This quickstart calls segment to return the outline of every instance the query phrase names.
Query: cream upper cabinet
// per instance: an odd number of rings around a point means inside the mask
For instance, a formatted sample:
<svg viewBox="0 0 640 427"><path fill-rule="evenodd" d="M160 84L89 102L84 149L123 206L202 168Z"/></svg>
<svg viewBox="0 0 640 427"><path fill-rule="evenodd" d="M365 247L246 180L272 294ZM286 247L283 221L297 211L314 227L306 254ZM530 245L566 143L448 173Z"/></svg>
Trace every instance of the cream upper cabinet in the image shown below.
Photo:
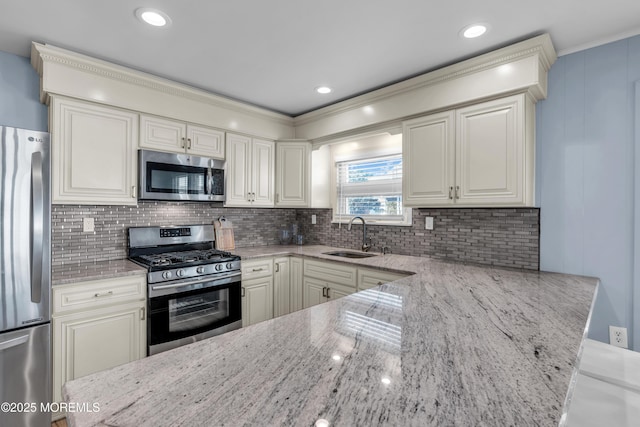
<svg viewBox="0 0 640 427"><path fill-rule="evenodd" d="M52 97L50 108L50 128L52 136L51 148L52 156L52 204L62 204L137 205L137 174L138 114L128 111L62 97Z"/></svg>
<svg viewBox="0 0 640 427"><path fill-rule="evenodd" d="M308 207L310 203L310 185L311 143L304 141L280 141L276 143L276 186L275 203L276 207Z"/></svg>
<svg viewBox="0 0 640 427"><path fill-rule="evenodd" d="M448 205L453 204L453 190L455 175L455 115L453 111L449 111L411 120L403 123L403 205L409 207L415 207L433 204L442 205Z"/></svg>
<svg viewBox="0 0 640 427"><path fill-rule="evenodd" d="M533 204L534 128L534 103L526 94L521 94L408 121L403 124L403 158L404 162L403 189L404 205L410 207L441 206L529 206Z"/></svg>
<svg viewBox="0 0 640 427"><path fill-rule="evenodd" d="M140 148L190 154L225 160L225 153L224 132L211 128L160 117L142 114L140 118Z"/></svg>
<svg viewBox="0 0 640 427"><path fill-rule="evenodd" d="M227 134L226 200L225 206L236 207L242 206L263 207L274 207L274 189L275 143L271 141L253 138L241 135Z"/></svg>
<svg viewBox="0 0 640 427"><path fill-rule="evenodd" d="M499 205L527 205L532 203L533 189L533 120L526 126L526 112L533 114L534 107L532 102L528 106L524 95L518 95L456 110L456 150L457 154L456 169L456 203L468 205L484 204Z"/></svg>

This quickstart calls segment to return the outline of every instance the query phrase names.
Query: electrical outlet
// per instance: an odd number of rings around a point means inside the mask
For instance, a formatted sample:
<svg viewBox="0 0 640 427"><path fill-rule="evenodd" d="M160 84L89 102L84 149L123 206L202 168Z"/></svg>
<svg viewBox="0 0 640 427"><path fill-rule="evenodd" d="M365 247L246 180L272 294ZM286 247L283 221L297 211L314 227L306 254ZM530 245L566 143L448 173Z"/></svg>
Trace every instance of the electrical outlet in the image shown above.
<svg viewBox="0 0 640 427"><path fill-rule="evenodd" d="M94 232L95 227L94 222L94 218L83 218L83 232Z"/></svg>
<svg viewBox="0 0 640 427"><path fill-rule="evenodd" d="M619 347L624 348L628 348L627 329L622 327L609 326L610 344Z"/></svg>
<svg viewBox="0 0 640 427"><path fill-rule="evenodd" d="M434 228L434 218L432 217L425 217L425 230L433 230Z"/></svg>
<svg viewBox="0 0 640 427"><path fill-rule="evenodd" d="M314 225L317 223L317 217L314 213L311 217L311 224Z"/></svg>

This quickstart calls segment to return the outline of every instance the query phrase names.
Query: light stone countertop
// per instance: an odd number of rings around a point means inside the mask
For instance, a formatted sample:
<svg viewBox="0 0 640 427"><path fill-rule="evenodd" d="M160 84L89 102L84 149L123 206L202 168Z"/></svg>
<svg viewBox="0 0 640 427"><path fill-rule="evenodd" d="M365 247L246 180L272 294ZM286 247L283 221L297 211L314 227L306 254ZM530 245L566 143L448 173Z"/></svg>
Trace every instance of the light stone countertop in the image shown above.
<svg viewBox="0 0 640 427"><path fill-rule="evenodd" d="M71 263L60 265L56 265L52 267L52 286L55 286L86 281L100 280L113 278L134 275L147 275L147 269L143 267L125 259L119 260L101 261L93 262Z"/></svg>
<svg viewBox="0 0 640 427"><path fill-rule="evenodd" d="M327 419L332 426L558 425L598 282L595 278L550 273L503 269L441 262L430 259L397 255L388 255L356 260L339 260L350 264L416 273L401 280L176 349L69 382L62 389L67 402L99 403L100 411L68 413L69 426L233 426L250 425L273 426L312 426L319 419ZM235 249L245 260L262 256L293 255L338 261L322 253L335 248L319 246L276 246Z"/></svg>

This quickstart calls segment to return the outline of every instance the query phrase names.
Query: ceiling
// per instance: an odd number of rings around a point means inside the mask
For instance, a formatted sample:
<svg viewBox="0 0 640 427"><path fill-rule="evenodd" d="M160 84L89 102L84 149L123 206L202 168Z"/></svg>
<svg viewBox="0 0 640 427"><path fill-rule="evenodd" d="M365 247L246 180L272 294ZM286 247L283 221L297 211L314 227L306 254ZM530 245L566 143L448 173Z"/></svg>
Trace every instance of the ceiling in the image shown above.
<svg viewBox="0 0 640 427"><path fill-rule="evenodd" d="M556 50L562 54L640 33L640 0L539 0L535 2L519 0L461 0L439 1L415 0L268 0L137 0L88 1L84 0L0 0L0 50L29 57L31 41L54 45L184 83L218 94L294 116L545 32L550 33ZM165 11L173 21L169 28L156 28L140 23L133 13L137 7L151 7ZM489 23L490 31L478 39L464 39L459 36L461 28L476 22ZM317 94L313 89L321 85L329 85L335 91L326 95Z"/></svg>

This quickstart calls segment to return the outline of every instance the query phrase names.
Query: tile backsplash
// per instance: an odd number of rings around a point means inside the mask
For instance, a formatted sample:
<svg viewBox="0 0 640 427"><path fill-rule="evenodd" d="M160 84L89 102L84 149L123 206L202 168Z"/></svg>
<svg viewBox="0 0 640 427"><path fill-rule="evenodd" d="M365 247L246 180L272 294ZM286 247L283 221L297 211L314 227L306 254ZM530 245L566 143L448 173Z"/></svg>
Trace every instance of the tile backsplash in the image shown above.
<svg viewBox="0 0 640 427"><path fill-rule="evenodd" d="M52 265L60 265L71 262L86 262L126 258L127 228L133 226L201 224L211 223L222 215L233 222L237 247L259 246L279 244L277 230L297 222L307 244L322 244L359 250L362 240L362 225L354 224L352 231L331 222L331 209L274 209L224 208L218 203L141 202L135 206L52 205ZM368 236L372 239L373 251L379 252L382 246L387 246L392 253L431 257L472 263L537 270L539 266L539 209L535 208L449 209L413 209L413 226L401 227L372 225L367 227ZM84 217L94 218L95 231L86 233L82 231ZM434 230L424 230L425 216L434 217ZM317 224L311 225L311 214L317 215Z"/></svg>
<svg viewBox="0 0 640 427"><path fill-rule="evenodd" d="M404 227L375 225L367 226L367 236L372 239L372 251L379 252L382 246L389 247L391 253L418 256L426 256L443 259L489 265L539 270L539 208L448 208L446 209L413 209L413 225ZM347 231L347 225L331 224L332 209L297 209L297 219L308 243L317 243L346 248L359 249L362 243L362 226L360 222L354 223L351 231ZM425 217L434 217L434 230L425 230ZM311 214L316 214L317 224L311 225Z"/></svg>
<svg viewBox="0 0 640 427"><path fill-rule="evenodd" d="M294 209L223 208L219 203L151 202L141 202L136 206L52 205L52 265L59 265L71 262L84 262L127 258L127 228L133 226L154 226L200 224L211 224L222 215L233 222L236 246L241 247L278 244L277 230L296 221L296 213ZM83 232L83 217L95 218L95 232Z"/></svg>

